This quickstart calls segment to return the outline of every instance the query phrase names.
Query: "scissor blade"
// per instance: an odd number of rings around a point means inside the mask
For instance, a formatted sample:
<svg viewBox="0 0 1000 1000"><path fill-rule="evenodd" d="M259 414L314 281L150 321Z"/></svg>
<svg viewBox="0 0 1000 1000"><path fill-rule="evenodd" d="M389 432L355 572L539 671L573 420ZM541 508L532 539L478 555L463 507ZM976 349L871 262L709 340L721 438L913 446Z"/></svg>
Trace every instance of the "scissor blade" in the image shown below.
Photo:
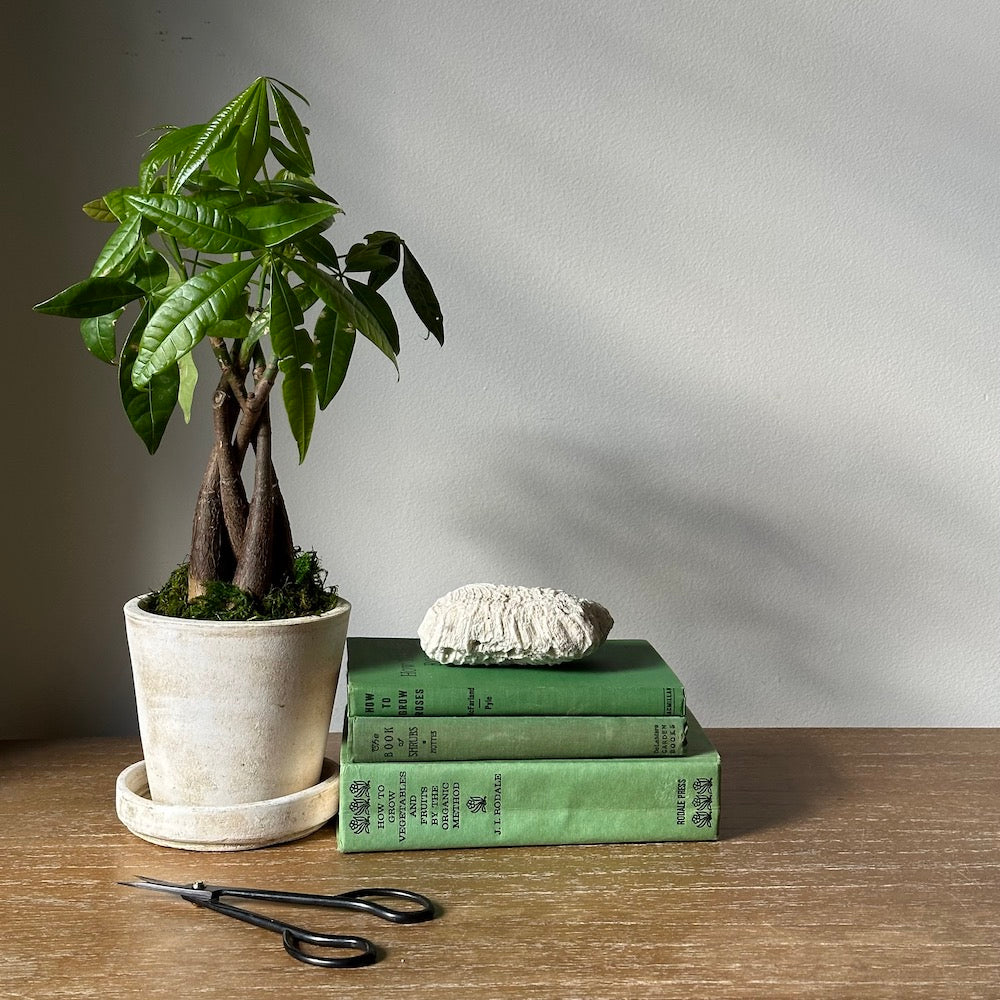
<svg viewBox="0 0 1000 1000"><path fill-rule="evenodd" d="M129 882L118 882L119 885L136 888L163 892L181 897L191 901L210 898L212 894L211 888L206 886L202 883L186 884L179 884L142 876L136 876L137 881Z"/></svg>

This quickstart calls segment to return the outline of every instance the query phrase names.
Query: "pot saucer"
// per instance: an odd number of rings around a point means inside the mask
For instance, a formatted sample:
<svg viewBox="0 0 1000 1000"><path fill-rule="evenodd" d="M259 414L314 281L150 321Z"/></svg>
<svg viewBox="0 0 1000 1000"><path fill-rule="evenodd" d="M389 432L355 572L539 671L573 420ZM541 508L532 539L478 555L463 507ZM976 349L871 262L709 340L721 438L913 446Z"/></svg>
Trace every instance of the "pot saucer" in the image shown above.
<svg viewBox="0 0 1000 1000"><path fill-rule="evenodd" d="M238 851L274 845L302 838L318 830L336 814L339 801L339 767L333 760L324 759L320 782L303 791L272 799L226 806L191 806L155 803L150 797L144 760L131 765L118 776L116 787L116 811L121 822L135 835L157 845L196 851Z"/></svg>

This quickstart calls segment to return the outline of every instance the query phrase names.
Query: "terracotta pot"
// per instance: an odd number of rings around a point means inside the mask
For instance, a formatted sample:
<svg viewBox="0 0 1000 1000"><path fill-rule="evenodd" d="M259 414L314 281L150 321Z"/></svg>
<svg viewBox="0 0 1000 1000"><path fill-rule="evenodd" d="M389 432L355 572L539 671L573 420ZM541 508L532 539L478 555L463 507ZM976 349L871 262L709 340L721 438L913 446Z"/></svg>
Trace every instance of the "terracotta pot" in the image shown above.
<svg viewBox="0 0 1000 1000"><path fill-rule="evenodd" d="M124 611L149 792L152 802L165 805L222 806L271 800L310 788L320 780L336 688L348 627L350 604L343 600L325 615L276 621L238 622L188 621L144 612L137 597L125 605Z"/></svg>

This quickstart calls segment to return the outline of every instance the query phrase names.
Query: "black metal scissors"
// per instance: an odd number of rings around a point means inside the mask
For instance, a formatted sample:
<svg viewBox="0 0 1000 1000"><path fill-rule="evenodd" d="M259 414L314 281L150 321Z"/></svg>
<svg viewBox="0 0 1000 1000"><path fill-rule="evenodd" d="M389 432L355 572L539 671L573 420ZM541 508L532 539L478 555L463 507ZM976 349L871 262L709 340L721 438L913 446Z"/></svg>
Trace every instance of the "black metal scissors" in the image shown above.
<svg viewBox="0 0 1000 1000"><path fill-rule="evenodd" d="M138 876L137 881L118 883L121 885L170 893L195 905L280 934L285 950L295 959L314 966L344 968L366 966L378 961L377 947L367 938L350 935L318 933L236 906L221 902L222 897L350 910L365 913L398 924L422 923L436 916L434 904L425 896L408 890L392 888L364 888L333 895L208 885L202 882L179 884ZM316 954L303 950L303 945L354 953L344 956ZM409 905L399 909L378 900L402 902Z"/></svg>

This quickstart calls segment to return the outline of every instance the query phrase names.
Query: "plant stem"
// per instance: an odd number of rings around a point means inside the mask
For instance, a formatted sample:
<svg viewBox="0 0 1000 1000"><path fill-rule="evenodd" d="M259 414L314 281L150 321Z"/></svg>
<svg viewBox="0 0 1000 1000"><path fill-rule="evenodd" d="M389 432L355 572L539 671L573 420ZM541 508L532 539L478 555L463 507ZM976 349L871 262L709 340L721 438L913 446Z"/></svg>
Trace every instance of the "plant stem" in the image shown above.
<svg viewBox="0 0 1000 1000"><path fill-rule="evenodd" d="M233 579L234 585L259 597L264 597L272 582L273 553L274 503L277 485L271 460L271 433L269 408L265 405L259 418L254 439L255 457L254 486L250 501L247 521L241 553Z"/></svg>
<svg viewBox="0 0 1000 1000"><path fill-rule="evenodd" d="M253 393L248 397L237 426L234 444L236 461L241 465L252 439L259 418L266 404L278 372L277 358L265 368L255 371L255 383Z"/></svg>
<svg viewBox="0 0 1000 1000"><path fill-rule="evenodd" d="M174 237L161 233L162 240L174 259L182 278L186 280L188 276L185 262L177 241Z"/></svg>
<svg viewBox="0 0 1000 1000"><path fill-rule="evenodd" d="M223 378L227 383L232 396L239 403L241 410L246 408L247 397L243 382L236 370L232 355L223 339L210 336L209 341L218 363Z"/></svg>
<svg viewBox="0 0 1000 1000"><path fill-rule="evenodd" d="M192 527L192 540L189 561L188 600L192 600L203 595L210 580L226 579L225 565L232 560L227 558L224 551L226 536L219 484L220 480L218 462L214 448L203 477L196 504Z"/></svg>
<svg viewBox="0 0 1000 1000"><path fill-rule="evenodd" d="M213 426L215 430L215 452L219 478L219 486L224 524L232 551L238 561L242 552L244 535L249 511L248 501L240 472L241 463L235 463L231 441L235 404L232 394L219 388L213 399Z"/></svg>

